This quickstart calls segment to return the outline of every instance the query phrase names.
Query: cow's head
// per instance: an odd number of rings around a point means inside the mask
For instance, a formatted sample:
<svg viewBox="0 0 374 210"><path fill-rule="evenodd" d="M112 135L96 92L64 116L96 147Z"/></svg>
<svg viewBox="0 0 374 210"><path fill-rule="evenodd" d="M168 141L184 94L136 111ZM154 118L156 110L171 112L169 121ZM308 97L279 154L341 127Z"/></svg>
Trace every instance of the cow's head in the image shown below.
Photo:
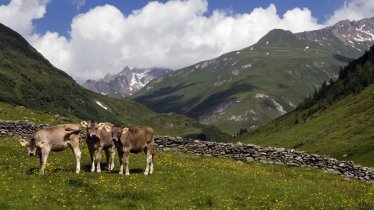
<svg viewBox="0 0 374 210"><path fill-rule="evenodd" d="M37 149L40 149L44 147L44 142L42 141L38 141L34 138L32 138L29 140L22 139L21 138L20 143L22 146L27 146L28 148L28 155L33 156L36 154Z"/></svg>
<svg viewBox="0 0 374 210"><path fill-rule="evenodd" d="M121 136L122 130L122 128L118 126L114 126L112 129L112 138L114 142L118 142Z"/></svg>
<svg viewBox="0 0 374 210"><path fill-rule="evenodd" d="M94 120L91 120L87 121L82 121L81 123L82 127L86 128L87 130L87 136L92 137L90 138L94 137L98 137L99 125L99 123Z"/></svg>
<svg viewBox="0 0 374 210"><path fill-rule="evenodd" d="M93 120L88 120L90 121L82 121L81 124L83 128L84 126L87 130L87 135L92 138L93 137L99 137L99 133L104 129L109 133L111 132L111 127L109 126L104 123L99 123Z"/></svg>

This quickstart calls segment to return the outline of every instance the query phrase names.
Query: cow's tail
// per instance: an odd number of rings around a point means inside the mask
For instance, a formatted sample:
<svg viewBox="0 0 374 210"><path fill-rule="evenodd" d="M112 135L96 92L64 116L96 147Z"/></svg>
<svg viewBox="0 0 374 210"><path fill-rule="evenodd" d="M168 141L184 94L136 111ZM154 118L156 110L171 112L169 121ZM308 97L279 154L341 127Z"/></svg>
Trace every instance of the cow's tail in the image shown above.
<svg viewBox="0 0 374 210"><path fill-rule="evenodd" d="M81 130L80 126L75 124L65 124L64 127L65 133L66 131L65 138L66 139L70 139L72 135L79 135Z"/></svg>

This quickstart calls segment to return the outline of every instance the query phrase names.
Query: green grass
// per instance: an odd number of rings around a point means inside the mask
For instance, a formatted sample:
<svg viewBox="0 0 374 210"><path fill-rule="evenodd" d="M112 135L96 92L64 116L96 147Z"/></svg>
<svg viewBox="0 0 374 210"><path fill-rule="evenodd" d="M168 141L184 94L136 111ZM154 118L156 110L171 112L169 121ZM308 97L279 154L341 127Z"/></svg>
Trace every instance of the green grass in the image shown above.
<svg viewBox="0 0 374 210"><path fill-rule="evenodd" d="M338 159L352 160L356 163L367 166L374 167L374 119L373 115L374 111L374 85L371 85L358 94L345 97L326 109L316 113L304 122L302 119L305 111L295 111L279 118L268 124L245 135L232 140L238 141L266 146L273 146L291 148L321 154L330 155Z"/></svg>
<svg viewBox="0 0 374 210"><path fill-rule="evenodd" d="M172 153L157 153L155 157L155 174L145 177L143 173L145 158L144 154L132 155L130 159L130 176L125 176L112 173L103 172L99 174L88 172L89 164L87 146L83 150L83 155L82 159L83 171L78 175L74 173L74 158L70 151L50 154L45 175L37 174L38 158L26 156L26 149L18 145L17 141L7 138L0 138L0 209L61 209L65 208L86 209L235 209L374 209L374 184L355 180L347 180L343 177L333 174L328 174L320 170L308 168L291 168L280 166L253 164L247 164L225 159L212 158ZM115 171L118 169L118 159L116 155Z"/></svg>
<svg viewBox="0 0 374 210"><path fill-rule="evenodd" d="M25 120L36 123L43 124L47 124L52 125L64 123L79 122L79 118L70 117L70 118L58 115L54 115L50 113L43 112L30 109L23 106L13 105L1 102L0 103L0 120L8 120L12 121L21 120Z"/></svg>

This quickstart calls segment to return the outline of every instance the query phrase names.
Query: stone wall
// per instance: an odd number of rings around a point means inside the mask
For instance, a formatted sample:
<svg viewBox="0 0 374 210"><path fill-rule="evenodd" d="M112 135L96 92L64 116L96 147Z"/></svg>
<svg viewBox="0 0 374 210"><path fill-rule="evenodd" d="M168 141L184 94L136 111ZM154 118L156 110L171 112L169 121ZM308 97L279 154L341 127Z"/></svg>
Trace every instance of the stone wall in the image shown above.
<svg viewBox="0 0 374 210"><path fill-rule="evenodd" d="M352 161L341 161L325 156L297 151L292 149L268 147L262 147L250 144L240 144L209 142L190 139L184 139L180 137L169 137L157 137L155 140L158 150L163 151L172 151L207 156L227 158L245 162L256 162L261 163L283 165L291 167L294 166L309 166L322 169L326 171L343 175L352 178L369 181L374 181L374 169L354 164Z"/></svg>
<svg viewBox="0 0 374 210"><path fill-rule="evenodd" d="M322 169L328 172L336 173L351 178L368 181L374 181L374 169L354 164L352 161L341 161L325 156L297 151L292 149L268 147L262 147L250 144L239 144L210 142L190 139L186 139L179 137L172 137L164 136L164 137L155 137L156 146L159 151L170 151L214 157L228 158L245 162L255 162L267 164L272 164L283 165L291 167L300 166L309 166ZM48 125L43 124L41 125L26 121L0 121L0 136L11 136L16 138L23 137L27 137L31 135L37 130Z"/></svg>
<svg viewBox="0 0 374 210"><path fill-rule="evenodd" d="M18 138L23 137L27 137L31 135L37 131L39 129L48 126L45 124L36 124L32 122L26 121L0 121L0 136L12 136Z"/></svg>

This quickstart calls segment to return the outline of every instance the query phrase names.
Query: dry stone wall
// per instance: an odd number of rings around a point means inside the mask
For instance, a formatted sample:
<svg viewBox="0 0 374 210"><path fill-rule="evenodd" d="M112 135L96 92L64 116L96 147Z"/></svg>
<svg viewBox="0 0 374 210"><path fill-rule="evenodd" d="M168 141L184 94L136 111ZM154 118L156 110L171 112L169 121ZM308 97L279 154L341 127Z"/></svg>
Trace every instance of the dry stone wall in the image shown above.
<svg viewBox="0 0 374 210"><path fill-rule="evenodd" d="M31 135L37 131L39 129L47 126L49 125L43 124L36 124L32 122L26 121L0 121L0 136L5 136L22 137L26 137Z"/></svg>
<svg viewBox="0 0 374 210"><path fill-rule="evenodd" d="M204 156L227 158L245 162L255 162L269 164L285 165L290 167L301 166L309 166L322 169L328 172L336 173L351 178L368 181L374 181L374 169L372 168L356 165L351 161L339 161L333 158L326 156L297 151L292 149L269 147L262 147L250 144L244 144L222 143L203 141L178 137L161 136L155 138L156 146L159 151L171 151ZM39 129L48 126L44 124L37 124L26 121L0 121L0 136L11 136L16 138L29 136Z"/></svg>
<svg viewBox="0 0 374 210"><path fill-rule="evenodd" d="M374 181L374 169L367 167L356 165L351 161L341 161L325 156L298 151L292 149L269 147L262 147L250 144L239 144L210 142L190 139L186 139L179 137L171 137L165 136L163 137L157 137L155 140L158 150L163 151L172 151L199 155L204 156L209 156L227 158L245 162L254 162L270 164L284 165L292 167L293 166L309 166L322 169L326 171L343 175L352 178L368 181Z"/></svg>

